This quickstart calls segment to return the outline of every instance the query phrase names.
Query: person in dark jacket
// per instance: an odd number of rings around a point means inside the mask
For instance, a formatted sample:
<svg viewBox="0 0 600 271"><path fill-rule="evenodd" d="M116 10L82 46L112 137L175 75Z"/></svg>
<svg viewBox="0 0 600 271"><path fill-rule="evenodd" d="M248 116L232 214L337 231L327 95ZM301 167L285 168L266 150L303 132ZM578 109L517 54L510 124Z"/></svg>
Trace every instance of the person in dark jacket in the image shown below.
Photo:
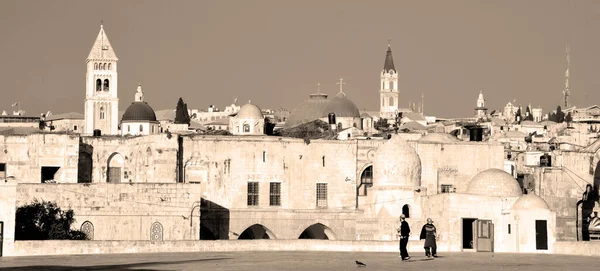
<svg viewBox="0 0 600 271"><path fill-rule="evenodd" d="M420 234L420 240L426 239L425 240L424 246L426 257L431 258L433 255L433 257L437 257L436 249L437 251L436 236L437 238L436 228L433 224L433 220L430 218L427 219L427 224L424 225Z"/></svg>
<svg viewBox="0 0 600 271"><path fill-rule="evenodd" d="M409 224L405 221L405 215L403 214L401 215L400 216L400 220L401 224L399 228L397 228L397 235L398 235L400 239L399 243L400 253L400 257L401 257L403 261L411 259L407 251L408 237L409 239L410 232L410 228Z"/></svg>

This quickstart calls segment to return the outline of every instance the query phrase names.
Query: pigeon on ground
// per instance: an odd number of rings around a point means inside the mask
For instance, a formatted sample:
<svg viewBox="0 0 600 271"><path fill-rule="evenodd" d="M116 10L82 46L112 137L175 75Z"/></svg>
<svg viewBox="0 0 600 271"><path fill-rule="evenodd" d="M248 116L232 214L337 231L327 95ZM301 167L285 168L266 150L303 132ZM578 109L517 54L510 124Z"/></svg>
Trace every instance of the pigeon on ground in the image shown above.
<svg viewBox="0 0 600 271"><path fill-rule="evenodd" d="M355 262L357 265L357 267L364 267L367 265L359 261L355 261Z"/></svg>

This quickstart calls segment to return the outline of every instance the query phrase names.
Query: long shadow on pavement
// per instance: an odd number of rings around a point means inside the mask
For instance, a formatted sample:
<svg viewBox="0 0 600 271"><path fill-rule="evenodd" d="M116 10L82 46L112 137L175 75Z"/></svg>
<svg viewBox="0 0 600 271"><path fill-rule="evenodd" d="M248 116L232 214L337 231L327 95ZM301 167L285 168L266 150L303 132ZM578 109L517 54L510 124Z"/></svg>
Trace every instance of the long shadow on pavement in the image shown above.
<svg viewBox="0 0 600 271"><path fill-rule="evenodd" d="M0 268L0 270L13 270L17 271L34 270L64 271L69 270L80 270L84 271L101 270L120 270L118 271L134 270L131 268L136 268L135 271L159 271L170 270L168 269L139 269L137 268L152 265L166 265L179 264L199 262L212 261L227 260L233 258L211 258L207 259L188 260L178 261L152 262L133 263L129 264L110 265L88 266L71 266L49 265L42 265L20 266Z"/></svg>

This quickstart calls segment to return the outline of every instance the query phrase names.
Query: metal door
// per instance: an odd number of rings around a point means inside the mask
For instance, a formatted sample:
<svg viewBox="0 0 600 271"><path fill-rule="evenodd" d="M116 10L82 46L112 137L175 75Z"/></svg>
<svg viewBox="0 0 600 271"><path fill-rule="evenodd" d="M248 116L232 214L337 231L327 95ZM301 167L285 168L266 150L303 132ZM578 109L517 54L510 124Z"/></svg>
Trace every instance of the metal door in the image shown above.
<svg viewBox="0 0 600 271"><path fill-rule="evenodd" d="M109 178L108 181L110 183L120 183L121 181L121 167L109 167L108 178Z"/></svg>
<svg viewBox="0 0 600 271"><path fill-rule="evenodd" d="M547 224L547 220L536 220L535 226L536 234L536 250L547 250L548 248Z"/></svg>
<svg viewBox="0 0 600 271"><path fill-rule="evenodd" d="M493 252L494 242L494 231L493 224L491 220L475 220L473 223L473 231L475 247L477 252Z"/></svg>

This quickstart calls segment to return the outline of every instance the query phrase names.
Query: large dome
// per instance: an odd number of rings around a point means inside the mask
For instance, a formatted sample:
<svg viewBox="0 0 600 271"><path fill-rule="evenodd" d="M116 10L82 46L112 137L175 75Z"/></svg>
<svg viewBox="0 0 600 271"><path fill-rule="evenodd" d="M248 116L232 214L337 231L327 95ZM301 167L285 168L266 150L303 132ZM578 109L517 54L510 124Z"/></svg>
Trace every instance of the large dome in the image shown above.
<svg viewBox="0 0 600 271"><path fill-rule="evenodd" d="M309 99L304 101L300 104L294 109L293 109L286 122L284 126L286 128L292 127L319 119L327 117L329 112L325 111L329 101L327 99L327 94L319 93L311 94Z"/></svg>
<svg viewBox="0 0 600 271"><path fill-rule="evenodd" d="M467 193L472 194L488 196L511 197L520 197L522 194L522 190L514 177L503 170L492 168L483 171L474 176L470 182L467 189Z"/></svg>
<svg viewBox="0 0 600 271"><path fill-rule="evenodd" d="M395 186L408 187L412 189L421 186L421 161L415 150L404 140L399 136L396 135L378 147L373 160L373 170L374 186Z"/></svg>
<svg viewBox="0 0 600 271"><path fill-rule="evenodd" d="M328 104L326 108L326 112L327 114L331 113L335 113L336 117L345 117L360 118L360 114L359 110L355 104L351 100L347 98L345 93L341 92L336 95L336 98L332 99Z"/></svg>
<svg viewBox="0 0 600 271"><path fill-rule="evenodd" d="M257 106L253 104L248 103L248 104L243 105L238 112L236 116L237 118L246 119L263 119L263 115L261 109Z"/></svg>
<svg viewBox="0 0 600 271"><path fill-rule="evenodd" d="M538 210L540 209L549 210L549 205L540 197L534 194L527 194L520 197L520 198L515 201L512 207L513 210Z"/></svg>
<svg viewBox="0 0 600 271"><path fill-rule="evenodd" d="M423 141L440 143L457 142L459 141L459 139L452 135L445 133L430 133L420 138L418 141Z"/></svg>
<svg viewBox="0 0 600 271"><path fill-rule="evenodd" d="M134 102L129 106L125 112L122 117L122 121L156 121L156 116L154 111L147 103L142 101L137 101L139 102Z"/></svg>

